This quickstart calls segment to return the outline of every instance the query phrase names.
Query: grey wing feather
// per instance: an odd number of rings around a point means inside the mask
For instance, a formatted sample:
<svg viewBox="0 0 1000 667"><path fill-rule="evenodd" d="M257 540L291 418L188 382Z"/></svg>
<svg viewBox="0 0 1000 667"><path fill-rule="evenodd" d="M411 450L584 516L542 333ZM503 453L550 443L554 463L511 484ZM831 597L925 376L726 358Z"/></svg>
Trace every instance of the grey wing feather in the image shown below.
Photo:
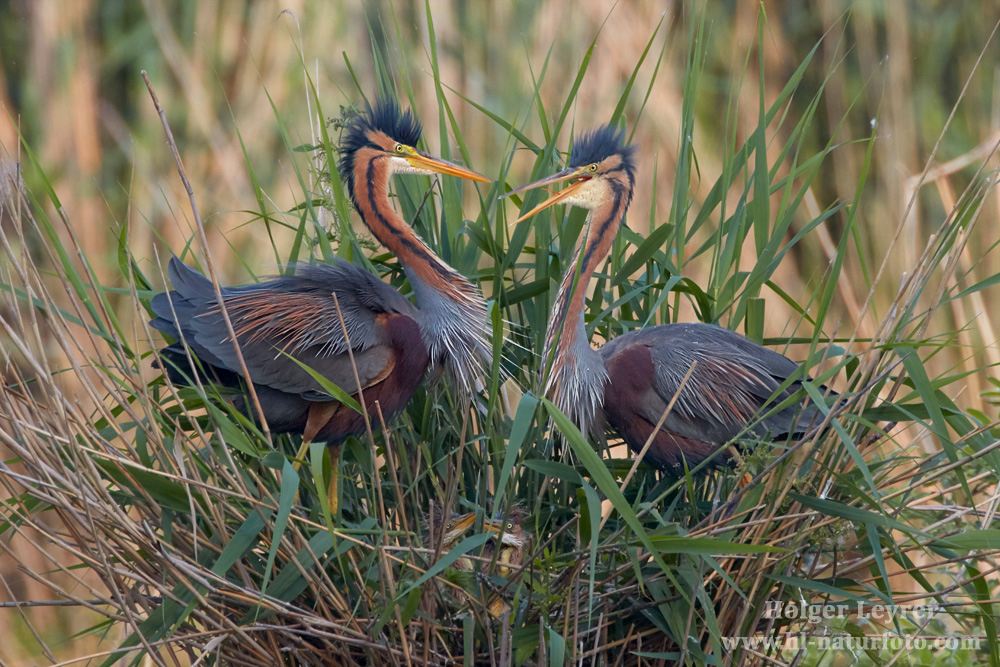
<svg viewBox="0 0 1000 667"><path fill-rule="evenodd" d="M346 391L355 394L358 385L347 353L348 345L342 329L346 327L358 374L363 386L381 375L392 355L377 317L382 313L414 315L417 311L403 296L371 274L348 262L332 264L299 265L294 275L283 276L257 284L223 289L223 297L251 379L255 382L311 400L325 400L330 397L305 369L288 357L292 357ZM150 324L166 334L183 339L203 361L241 375L240 364L217 303L212 282L174 257L168 268L173 291L155 296L150 305L157 316ZM335 293L345 327L341 326L333 296Z"/></svg>
<svg viewBox="0 0 1000 667"><path fill-rule="evenodd" d="M173 257L168 264L168 280L175 290L156 294L150 302L150 307L157 316L149 323L152 327L178 340L183 338L199 358L212 365L226 368L225 363L208 348L199 344L191 330L185 330L184 323L190 322L202 312L208 302L215 303L214 290L210 281L200 274Z"/></svg>
<svg viewBox="0 0 1000 667"><path fill-rule="evenodd" d="M703 323L661 325L619 336L601 350L602 354L613 355L617 347L629 344L643 344L649 346L654 368L654 392L645 392L637 408L651 423L657 423L682 383L692 363L698 361L664 425L666 430L688 438L711 442L724 443L739 435L765 406L779 403L799 389L801 383L795 380L770 402L776 391L787 378L801 373L799 365L783 356L727 329ZM777 437L798 431L816 418L819 409L811 406L801 411L796 404L769 416L748 431L748 435Z"/></svg>

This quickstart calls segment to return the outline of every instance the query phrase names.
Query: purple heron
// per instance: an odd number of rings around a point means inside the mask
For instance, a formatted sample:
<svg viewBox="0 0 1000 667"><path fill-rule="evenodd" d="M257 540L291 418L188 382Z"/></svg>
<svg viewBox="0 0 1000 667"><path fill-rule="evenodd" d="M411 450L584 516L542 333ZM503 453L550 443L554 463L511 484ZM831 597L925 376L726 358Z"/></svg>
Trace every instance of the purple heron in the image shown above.
<svg viewBox="0 0 1000 667"><path fill-rule="evenodd" d="M740 435L778 440L801 433L811 424L818 424L823 415L817 407L793 405L775 409L801 387L802 370L795 362L732 331L713 324L698 323L665 324L632 331L611 340L596 352L589 344L584 323L586 289L593 274L608 255L632 199L636 175L635 146L626 144L623 131L604 125L576 138L567 169L519 188L509 194L563 183L567 185L520 218L524 219L558 203L590 209L586 235L563 278L549 319L542 360L552 367L543 386L546 394L586 435L609 424L637 454L642 450L676 393L678 398L649 446L644 460L660 470L678 469L685 463L694 468Z"/></svg>
<svg viewBox="0 0 1000 667"><path fill-rule="evenodd" d="M234 343L230 338L210 280L173 257L168 267L172 291L157 294L150 304L157 317L150 325L178 341L160 351L172 381L189 385L197 371L191 367L184 343L216 384L237 389L251 381L271 432L301 434L304 442L297 458L302 459L310 441L327 442L332 469L328 495L331 509L336 513L339 449L343 439L366 430L362 414L333 398L303 366L308 367L358 400L359 382L367 407L377 402L387 418L402 411L429 370L446 370L469 387L489 354L485 301L474 285L437 256L394 209L389 196L389 181L394 174L446 174L481 182L490 182L481 175L416 149L422 130L415 116L390 100L381 100L353 119L343 135L338 166L355 208L375 238L397 257L409 281L419 307L371 273L346 261L298 266L296 273L249 285L223 288L222 296L250 377L243 377ZM246 396L236 398L236 408L249 416L255 412Z"/></svg>

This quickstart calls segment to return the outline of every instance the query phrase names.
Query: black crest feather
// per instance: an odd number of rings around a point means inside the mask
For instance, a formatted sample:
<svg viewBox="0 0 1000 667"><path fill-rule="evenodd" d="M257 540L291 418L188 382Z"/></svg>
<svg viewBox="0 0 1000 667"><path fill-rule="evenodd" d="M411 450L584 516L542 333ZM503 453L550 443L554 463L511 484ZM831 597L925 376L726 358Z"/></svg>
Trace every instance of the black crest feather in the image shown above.
<svg viewBox="0 0 1000 667"><path fill-rule="evenodd" d="M368 137L370 131L380 131L395 141L414 148L419 141L422 133L421 124L409 109L403 111L395 100L391 98L376 99L374 106L368 106L364 112L355 117L344 131L341 142L338 166L341 176L345 181L352 199L354 201L354 161L357 151L367 146L373 146Z"/></svg>
<svg viewBox="0 0 1000 667"><path fill-rule="evenodd" d="M610 156L617 154L622 157L622 166L630 175L634 173L635 164L634 157L636 147L632 144L625 144L625 130L611 125L603 125L592 129L577 137L574 143L569 163L569 167L578 167L600 162Z"/></svg>

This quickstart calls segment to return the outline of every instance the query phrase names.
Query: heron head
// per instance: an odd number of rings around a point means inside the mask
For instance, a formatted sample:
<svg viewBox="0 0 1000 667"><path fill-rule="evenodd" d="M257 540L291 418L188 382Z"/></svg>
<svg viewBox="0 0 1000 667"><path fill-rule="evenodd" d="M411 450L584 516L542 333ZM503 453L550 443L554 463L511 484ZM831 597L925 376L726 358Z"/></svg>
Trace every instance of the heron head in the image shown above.
<svg viewBox="0 0 1000 667"><path fill-rule="evenodd" d="M432 538L441 539L443 545L450 548L471 528L475 520L476 512L461 514L452 514L444 521L443 510L438 504L433 504L427 517Z"/></svg>
<svg viewBox="0 0 1000 667"><path fill-rule="evenodd" d="M629 198L634 184L635 162L634 158L635 146L626 143L624 131L610 125L603 125L583 134L576 139L567 168L550 176L540 179L509 192L505 197L541 187L555 186L560 183L567 184L559 192L549 191L553 195L519 218L518 222L556 204L567 204L589 209L596 208L622 190L619 186L626 185Z"/></svg>
<svg viewBox="0 0 1000 667"><path fill-rule="evenodd" d="M476 516L476 512L466 513L467 514L454 515L444 524L444 544L451 544L458 541L472 526Z"/></svg>
<svg viewBox="0 0 1000 667"><path fill-rule="evenodd" d="M403 111L394 99L382 98L353 119L345 130L341 145L339 167L342 176L346 177L353 197L355 169L360 159L370 163L375 160L387 160L388 174L427 174L442 173L480 182L490 182L487 178L473 171L431 155L416 148L422 133L421 124L409 109Z"/></svg>
<svg viewBox="0 0 1000 667"><path fill-rule="evenodd" d="M498 514L496 519L485 521L485 527L488 532L499 535L499 540L502 545L523 548L527 543L527 534L523 527L523 522L526 517L525 512L518 507L510 508L505 520L502 514Z"/></svg>

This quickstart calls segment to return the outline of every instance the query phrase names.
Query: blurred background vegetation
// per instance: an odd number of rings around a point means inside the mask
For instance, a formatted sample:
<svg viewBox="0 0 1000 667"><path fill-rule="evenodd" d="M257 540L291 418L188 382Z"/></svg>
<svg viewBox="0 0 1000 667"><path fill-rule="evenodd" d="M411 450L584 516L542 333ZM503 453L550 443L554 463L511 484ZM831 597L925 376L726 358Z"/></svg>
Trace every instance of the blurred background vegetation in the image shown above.
<svg viewBox="0 0 1000 667"><path fill-rule="evenodd" d="M316 124L303 76L303 62L328 113L358 100L353 79L372 92L378 76L372 50L412 82L417 114L431 128L440 112L431 71L426 7L417 1L390 2L191 0L11 0L0 4L0 145L8 161L21 161L20 133L46 171L101 282L125 286L116 265L121 226L130 225L130 249L148 276L160 275L154 257L165 258L188 243L194 225L156 114L139 73L146 69L166 111L208 229L214 257L227 283L276 264L271 241L252 220L259 214L248 162L276 220L302 200L292 160L281 133L287 130L294 145L310 143ZM704 70L695 104L693 207L706 196L725 166L722 157L757 127L761 85L756 44L759 12L767 14L762 49L765 104L769 103L825 33L814 63L775 124L771 165L816 92L823 88L815 118L800 141L805 156L820 150L835 133L839 144L803 204L811 218L838 202L852 202L865 167L866 141L875 129L875 143L858 220L858 243L869 263L848 252L827 324L828 334L872 336L901 282L1000 137L999 42L990 40L1000 3L861 1L857 2L712 2L708 6ZM690 45L685 3L644 0L617 2L540 0L479 3L458 1L429 2L437 40L440 76L472 162L469 166L493 177L504 173L511 136L464 97L506 120L542 145L548 141L534 108L534 76L548 67L539 93L545 108L559 108L592 40L597 37L590 65L557 145L567 147L572 131L607 122L657 23L664 22L625 109L629 129L635 126L640 175L632 217L659 225L670 215L670 197L653 198L654 184L669 193L681 145L683 75ZM971 372L951 398L995 421L996 329L1000 324L995 287L938 313L927 336L957 331L957 344L927 362L938 373ZM835 254L844 222L837 215L791 250L774 277L793 302L806 303ZM992 250L1000 227L1000 202L993 193L958 265L960 288L1000 273L1000 260ZM97 646L97 638L68 639L96 621L78 609L38 608L29 613L54 649L76 657ZM0 599L42 599L50 592L4 560L0 562ZM767 302L764 336L789 336L795 310L773 293L762 293ZM21 641L0 643L0 658L7 664L33 663L27 629L18 625ZM533 160L521 150L510 160L510 183L526 183ZM882 256L889 259L869 309L862 308ZM684 269L698 283L711 268L709 254ZM440 154L436 132L427 132L428 149ZM936 147L928 176L918 191L919 178ZM291 230L274 241L282 248L293 242ZM15 622L17 611L3 609L0 617ZM45 189L27 172L28 189ZM24 542L4 548L39 550Z"/></svg>

